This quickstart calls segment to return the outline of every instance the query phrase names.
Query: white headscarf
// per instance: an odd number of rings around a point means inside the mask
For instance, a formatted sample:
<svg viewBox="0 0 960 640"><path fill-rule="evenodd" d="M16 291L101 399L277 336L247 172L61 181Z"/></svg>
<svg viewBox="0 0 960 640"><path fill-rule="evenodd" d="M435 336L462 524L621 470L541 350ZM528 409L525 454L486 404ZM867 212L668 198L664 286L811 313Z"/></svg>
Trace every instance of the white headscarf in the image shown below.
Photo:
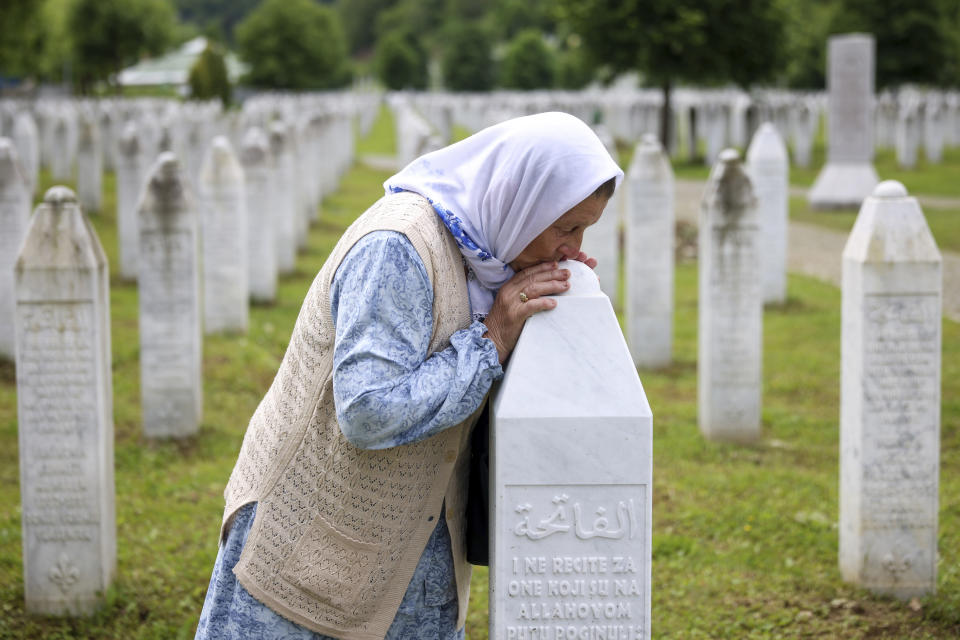
<svg viewBox="0 0 960 640"><path fill-rule="evenodd" d="M582 201L612 177L618 186L624 175L594 132L584 122L567 113L551 112L511 119L483 130L455 144L419 157L383 184L387 192L412 191L428 199L453 235L475 277L467 281L473 317L484 317L489 311L499 288L515 274L509 265L535 238L566 212Z"/></svg>

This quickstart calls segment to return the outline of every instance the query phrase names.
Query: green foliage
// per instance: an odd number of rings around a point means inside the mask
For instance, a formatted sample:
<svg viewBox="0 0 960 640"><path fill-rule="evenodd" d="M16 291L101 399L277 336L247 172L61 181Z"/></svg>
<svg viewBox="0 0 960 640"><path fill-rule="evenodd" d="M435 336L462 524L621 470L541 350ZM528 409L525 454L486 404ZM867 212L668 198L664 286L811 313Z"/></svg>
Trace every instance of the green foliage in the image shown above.
<svg viewBox="0 0 960 640"><path fill-rule="evenodd" d="M600 60L617 70L639 69L655 83L685 81L693 83L732 82L745 86L771 79L782 66L784 21L780 5L766 0L558 0L564 19L583 40L585 46Z"/></svg>
<svg viewBox="0 0 960 640"><path fill-rule="evenodd" d="M346 42L339 16L333 9L319 5L309 0L265 0L236 27L235 34L240 54L251 67L247 80L253 87L302 90L311 89L329 89L343 86L350 82Z"/></svg>
<svg viewBox="0 0 960 640"><path fill-rule="evenodd" d="M529 29L535 29L545 33L553 33L556 29L556 0L494 0L492 9L489 15L489 20L498 38L504 40L511 40L522 31Z"/></svg>
<svg viewBox="0 0 960 640"><path fill-rule="evenodd" d="M83 93L91 90L94 84L105 80L142 56L160 54L170 44L174 34L176 19L172 6L165 0L73 0L68 9L67 27L71 37L72 60L76 83Z"/></svg>
<svg viewBox="0 0 960 640"><path fill-rule="evenodd" d="M956 11L951 15L946 11L947 4L942 0L842 0L842 6L831 26L831 33L841 33L858 31L872 33L876 39L876 83L878 88L910 83L937 85L957 83L958 53L955 31L958 27Z"/></svg>
<svg viewBox="0 0 960 640"><path fill-rule="evenodd" d="M825 89L826 54L827 39L838 5L834 0L789 0L782 3L784 8L788 26L785 34L786 63L784 71L784 83L792 89Z"/></svg>
<svg viewBox="0 0 960 640"><path fill-rule="evenodd" d="M492 43L487 31L477 22L453 24L445 33L446 48L442 60L442 70L445 87L452 91L488 91L494 86L494 70L491 51Z"/></svg>
<svg viewBox="0 0 960 640"><path fill-rule="evenodd" d="M501 66L500 83L503 87L524 90L552 88L556 82L557 74L557 65L556 54L545 42L541 32L532 29L520 32L509 44Z"/></svg>
<svg viewBox="0 0 960 640"><path fill-rule="evenodd" d="M396 3L396 0L340 0L337 4L337 9L341 17L349 47L350 52L355 54L365 52L373 49L377 39L375 16L379 16L386 10Z"/></svg>
<svg viewBox="0 0 960 640"><path fill-rule="evenodd" d="M428 82L428 74L425 54L417 45L415 40L399 32L395 32L381 38L377 46L376 65L378 76L385 86L391 90L414 89L426 89Z"/></svg>
<svg viewBox="0 0 960 640"><path fill-rule="evenodd" d="M219 98L224 106L230 104L231 94L231 88L224 56L214 48L208 45L198 58L190 70L188 80L191 99L205 100Z"/></svg>
<svg viewBox="0 0 960 640"><path fill-rule="evenodd" d="M35 0L4 0L0 5L0 76L26 76L35 75L37 71L34 61L41 55L43 48L43 37L42 2Z"/></svg>
<svg viewBox="0 0 960 640"><path fill-rule="evenodd" d="M570 46L560 52L558 56L557 81L559 87L574 90L581 89L593 80L595 68L586 51L580 46ZM579 36L573 41L579 45Z"/></svg>
<svg viewBox="0 0 960 640"><path fill-rule="evenodd" d="M234 27L238 24L258 5L260 0L173 0L179 16L182 21L194 24L207 38L226 43L233 34Z"/></svg>

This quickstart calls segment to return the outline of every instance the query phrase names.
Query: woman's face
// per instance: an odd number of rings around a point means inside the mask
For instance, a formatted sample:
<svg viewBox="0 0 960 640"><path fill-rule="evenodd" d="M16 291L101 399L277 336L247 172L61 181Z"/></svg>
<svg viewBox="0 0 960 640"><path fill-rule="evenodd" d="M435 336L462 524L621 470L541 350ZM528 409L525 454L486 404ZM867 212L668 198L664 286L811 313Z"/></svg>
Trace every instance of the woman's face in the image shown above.
<svg viewBox="0 0 960 640"><path fill-rule="evenodd" d="M535 238L510 264L515 272L542 262L575 259L579 253L585 229L598 221L609 199L592 194L562 215L549 227Z"/></svg>

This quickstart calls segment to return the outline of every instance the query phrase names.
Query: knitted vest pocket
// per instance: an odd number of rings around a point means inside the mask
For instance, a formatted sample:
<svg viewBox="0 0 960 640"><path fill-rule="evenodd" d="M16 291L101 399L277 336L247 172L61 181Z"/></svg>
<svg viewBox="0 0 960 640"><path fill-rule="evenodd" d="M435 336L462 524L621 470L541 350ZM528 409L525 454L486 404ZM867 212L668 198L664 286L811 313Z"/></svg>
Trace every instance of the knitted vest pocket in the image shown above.
<svg viewBox="0 0 960 640"><path fill-rule="evenodd" d="M355 620L361 619L376 602L375 597L382 587L382 580L374 575L379 569L378 559L380 548L377 544L358 540L344 534L337 530L321 516L317 515L284 563L281 575L283 579L342 612L346 617Z"/></svg>

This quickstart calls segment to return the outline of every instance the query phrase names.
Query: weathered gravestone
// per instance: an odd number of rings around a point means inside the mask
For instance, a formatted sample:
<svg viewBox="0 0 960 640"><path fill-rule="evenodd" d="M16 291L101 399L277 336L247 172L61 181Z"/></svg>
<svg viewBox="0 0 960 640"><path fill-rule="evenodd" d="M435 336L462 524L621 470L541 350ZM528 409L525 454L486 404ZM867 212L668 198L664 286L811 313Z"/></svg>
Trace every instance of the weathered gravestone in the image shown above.
<svg viewBox="0 0 960 640"><path fill-rule="evenodd" d="M636 149L625 181L626 199L625 251L626 255L626 315L627 341L635 364L641 367L654 368L669 365L672 355L674 288L674 248L675 244L674 177L668 158L655 135L645 134Z"/></svg>
<svg viewBox="0 0 960 640"><path fill-rule="evenodd" d="M936 586L940 428L942 267L940 254L918 204L897 181L885 181L864 202L843 253L839 563L844 579L876 592L907 598L934 592Z"/></svg>
<svg viewBox="0 0 960 640"><path fill-rule="evenodd" d="M608 202L599 220L584 233L581 249L589 255L597 259L598 263L595 272L599 278L601 289L615 304L618 298L618 277L620 266L620 231L623 214L623 199L618 188ZM604 126L597 126L596 131L597 135L616 163L617 157L615 142L609 131Z"/></svg>
<svg viewBox="0 0 960 640"><path fill-rule="evenodd" d="M101 210L102 194L103 154L100 133L95 119L90 115L85 114L80 116L78 128L77 163L77 195L80 205L86 213Z"/></svg>
<svg viewBox="0 0 960 640"><path fill-rule="evenodd" d="M170 152L161 154L150 175L139 206L140 270L138 279L141 381L141 391L144 432L148 437L183 437L196 433L202 414L202 387L201 370L202 348L199 279L199 221L194 202L187 190L186 182L175 156Z"/></svg>
<svg viewBox="0 0 960 640"><path fill-rule="evenodd" d="M276 296L278 268L275 233L276 225L276 210L272 202L273 188L273 172L268 140L260 128L254 126L245 135L241 151L241 158L245 179L246 206L248 230L248 274L251 299L260 302L272 302Z"/></svg>
<svg viewBox="0 0 960 640"><path fill-rule="evenodd" d="M865 34L848 34L829 37L828 44L828 66L827 83L829 96L828 135L828 152L827 163L820 172L808 195L810 206L820 209L827 209L859 206L864 198L871 193L878 180L873 164L873 116L875 44L873 36Z"/></svg>
<svg viewBox="0 0 960 640"><path fill-rule="evenodd" d="M788 244L789 174L789 162L786 148L778 131L770 122L761 125L752 139L747 154L747 166L757 199L761 238L760 243L763 303L783 303L786 298L786 268Z"/></svg>
<svg viewBox="0 0 960 640"><path fill-rule="evenodd" d="M52 124L51 139L50 170L52 179L59 181L70 180L73 161L71 135L70 129L71 125L70 120L72 113L68 111L66 106L56 111Z"/></svg>
<svg viewBox="0 0 960 640"><path fill-rule="evenodd" d="M13 141L17 149L23 171L28 182L28 189L31 196L36 192L39 173L40 153L38 128L33 118L27 111L23 111L15 117L13 132Z"/></svg>
<svg viewBox="0 0 960 640"><path fill-rule="evenodd" d="M140 197L146 171L145 157L142 151L140 139L135 123L129 122L123 129L118 145L118 154L116 172L118 246L121 277L128 279L136 279L138 272L138 253L139 243L137 207Z"/></svg>
<svg viewBox="0 0 960 640"><path fill-rule="evenodd" d="M294 169L294 160L289 146L287 128L280 122L273 122L270 127L270 146L273 159L273 195L271 199L274 214L277 263L279 273L284 274L292 273L295 267L296 251L296 224L295 197L293 191Z"/></svg>
<svg viewBox="0 0 960 640"><path fill-rule="evenodd" d="M226 138L219 135L213 140L202 165L199 181L199 196L202 234L204 327L206 333L247 330L249 309L249 297L247 254L248 250L246 201L243 170Z"/></svg>
<svg viewBox="0 0 960 640"><path fill-rule="evenodd" d="M652 414L608 297L602 294L595 274L583 264L570 261L571 287L554 310L536 314L527 321L491 407L491 494L490 638L503 639L650 638L652 466Z"/></svg>
<svg viewBox="0 0 960 640"><path fill-rule="evenodd" d="M94 610L112 581L116 565L111 357L109 314L108 262L95 233L82 213L72 192L64 187L52 187L34 214L16 265L17 392L25 598L27 612L46 614L87 614Z"/></svg>
<svg viewBox="0 0 960 640"><path fill-rule="evenodd" d="M0 138L0 357L12 361L15 356L14 316L15 310L14 283L14 266L29 220L31 203L27 180L20 165L18 155L11 141L6 138Z"/></svg>
<svg viewBox="0 0 960 640"><path fill-rule="evenodd" d="M710 175L701 209L699 232L698 417L701 432L707 439L742 442L756 441L760 436L762 341L762 295L760 271L760 226L753 186L735 150L729 149L722 152Z"/></svg>

